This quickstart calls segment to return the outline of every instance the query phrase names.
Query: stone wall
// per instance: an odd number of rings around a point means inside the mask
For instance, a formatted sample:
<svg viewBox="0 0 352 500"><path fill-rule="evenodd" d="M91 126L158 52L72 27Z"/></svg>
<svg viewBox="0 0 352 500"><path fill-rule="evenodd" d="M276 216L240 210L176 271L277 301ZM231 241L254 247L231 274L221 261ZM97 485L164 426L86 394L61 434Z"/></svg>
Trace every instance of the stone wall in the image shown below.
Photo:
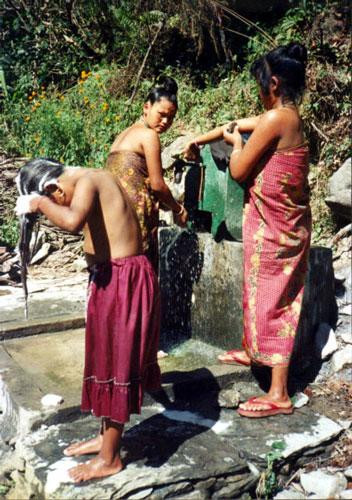
<svg viewBox="0 0 352 500"><path fill-rule="evenodd" d="M159 230L160 250L160 279L162 302L162 319L161 348L166 349L191 337L224 349L241 347L242 327L242 286L243 280L242 243L223 240L217 244L210 233L198 233L173 227L166 227ZM304 301L299 330L297 335L294 356L302 368L308 363L312 355L315 334L320 324L325 323L335 326L337 315L337 309L334 291L334 276L332 264L332 253L330 249L322 247L312 247L309 260L309 269L306 282Z"/></svg>

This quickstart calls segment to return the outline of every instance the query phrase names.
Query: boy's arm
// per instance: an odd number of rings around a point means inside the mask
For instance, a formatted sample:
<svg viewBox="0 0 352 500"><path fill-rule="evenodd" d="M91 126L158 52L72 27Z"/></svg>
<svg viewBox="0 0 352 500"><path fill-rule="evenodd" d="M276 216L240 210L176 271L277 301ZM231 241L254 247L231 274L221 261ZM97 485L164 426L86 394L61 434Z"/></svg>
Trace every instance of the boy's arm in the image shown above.
<svg viewBox="0 0 352 500"><path fill-rule="evenodd" d="M42 196L38 201L36 210L41 212L55 225L70 232L77 232L81 230L86 222L90 211L93 206L97 190L92 180L88 177L83 177L77 181L70 206L62 206L53 201L47 196ZM31 206L35 204L36 200L31 203Z"/></svg>

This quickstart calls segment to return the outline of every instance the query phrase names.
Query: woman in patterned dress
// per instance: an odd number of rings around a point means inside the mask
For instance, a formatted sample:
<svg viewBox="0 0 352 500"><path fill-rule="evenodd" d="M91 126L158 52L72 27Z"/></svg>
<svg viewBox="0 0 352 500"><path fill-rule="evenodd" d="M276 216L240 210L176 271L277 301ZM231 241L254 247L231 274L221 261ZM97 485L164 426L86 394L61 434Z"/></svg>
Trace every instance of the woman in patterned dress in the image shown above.
<svg viewBox="0 0 352 500"><path fill-rule="evenodd" d="M304 91L305 79L306 49L300 44L292 43L275 49L253 63L251 70L259 85L260 96L266 112L260 116L238 121L232 133L225 126L195 139L187 148L187 152L193 153L198 145L213 140L215 135L221 134L226 141L233 145L229 168L232 176L238 182L246 181L246 190L243 225L244 271L243 311L244 315L244 330L243 343L245 350L232 350L219 357L221 362L247 364L256 363L271 367L271 387L266 395L253 398L240 405L238 412L242 416L258 418L279 414L289 414L293 412L293 406L288 394L287 385L289 364L300 315L311 235L311 214L309 205L308 170L308 149L303 137L303 128L297 105ZM241 134L244 130L253 132L244 146Z"/></svg>
<svg viewBox="0 0 352 500"><path fill-rule="evenodd" d="M159 203L173 211L174 222L183 227L187 220L187 210L174 199L163 177L161 161L161 149L159 135L169 129L177 111L177 84L172 78L164 77L149 93L143 108L143 116L138 121L118 135L112 145L105 167L115 175L128 194L135 208L141 226L143 250L152 263L155 270L158 270L158 246L157 231L158 225Z"/></svg>

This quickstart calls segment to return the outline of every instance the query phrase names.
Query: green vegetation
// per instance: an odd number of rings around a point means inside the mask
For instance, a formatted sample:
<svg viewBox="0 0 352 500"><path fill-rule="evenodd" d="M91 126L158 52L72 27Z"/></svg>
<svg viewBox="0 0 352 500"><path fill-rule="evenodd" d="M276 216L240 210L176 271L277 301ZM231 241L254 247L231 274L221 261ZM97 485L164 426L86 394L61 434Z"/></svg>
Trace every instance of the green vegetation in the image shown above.
<svg viewBox="0 0 352 500"><path fill-rule="evenodd" d="M307 91L302 108L311 149L311 184L315 242L322 241L332 234L334 225L324 200L328 178L349 155L349 122L350 104L348 100L350 79L348 71L349 41L344 2L306 0L281 2L287 6L277 15L259 15L246 23L238 18L238 14L227 7L228 2L198 0L174 2L131 0L102 2L73 2L61 0L54 4L38 0L32 2L0 0L0 16L2 20L4 52L0 56L2 98L1 102L0 152L9 155L53 157L69 164L103 167L113 137L139 117L145 95L159 73L173 75L179 83L179 111L173 127L162 140L165 145L183 132L203 131L237 117L247 116L261 110L256 87L249 74L249 66L252 61L275 44L283 44L296 39L305 43L309 52L308 80ZM1 218L0 239L9 242L14 240L13 216ZM243 37L229 31L242 32Z"/></svg>
<svg viewBox="0 0 352 500"><path fill-rule="evenodd" d="M265 458L267 463L267 467L262 473L259 480L256 490L257 498L265 498L266 500L272 498L278 489L278 485L277 478L274 468L275 464L280 458L284 449L287 447L284 441L280 440L281 441L274 441L271 445L271 450L266 454Z"/></svg>

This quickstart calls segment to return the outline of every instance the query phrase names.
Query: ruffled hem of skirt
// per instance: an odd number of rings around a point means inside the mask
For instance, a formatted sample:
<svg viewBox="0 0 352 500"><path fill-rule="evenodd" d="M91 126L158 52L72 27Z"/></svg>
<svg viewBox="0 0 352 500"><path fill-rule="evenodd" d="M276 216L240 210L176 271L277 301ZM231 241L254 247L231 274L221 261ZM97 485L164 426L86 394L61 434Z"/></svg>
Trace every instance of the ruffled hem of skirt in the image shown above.
<svg viewBox="0 0 352 500"><path fill-rule="evenodd" d="M153 392L161 388L160 368L156 362L148 367L142 379L132 381L129 383L119 383L114 379L106 381L99 381L95 376L86 377L83 382L81 410L92 412L95 417L105 417L119 423L124 423L128 422L131 414L140 414L143 400L143 394L145 390Z"/></svg>

